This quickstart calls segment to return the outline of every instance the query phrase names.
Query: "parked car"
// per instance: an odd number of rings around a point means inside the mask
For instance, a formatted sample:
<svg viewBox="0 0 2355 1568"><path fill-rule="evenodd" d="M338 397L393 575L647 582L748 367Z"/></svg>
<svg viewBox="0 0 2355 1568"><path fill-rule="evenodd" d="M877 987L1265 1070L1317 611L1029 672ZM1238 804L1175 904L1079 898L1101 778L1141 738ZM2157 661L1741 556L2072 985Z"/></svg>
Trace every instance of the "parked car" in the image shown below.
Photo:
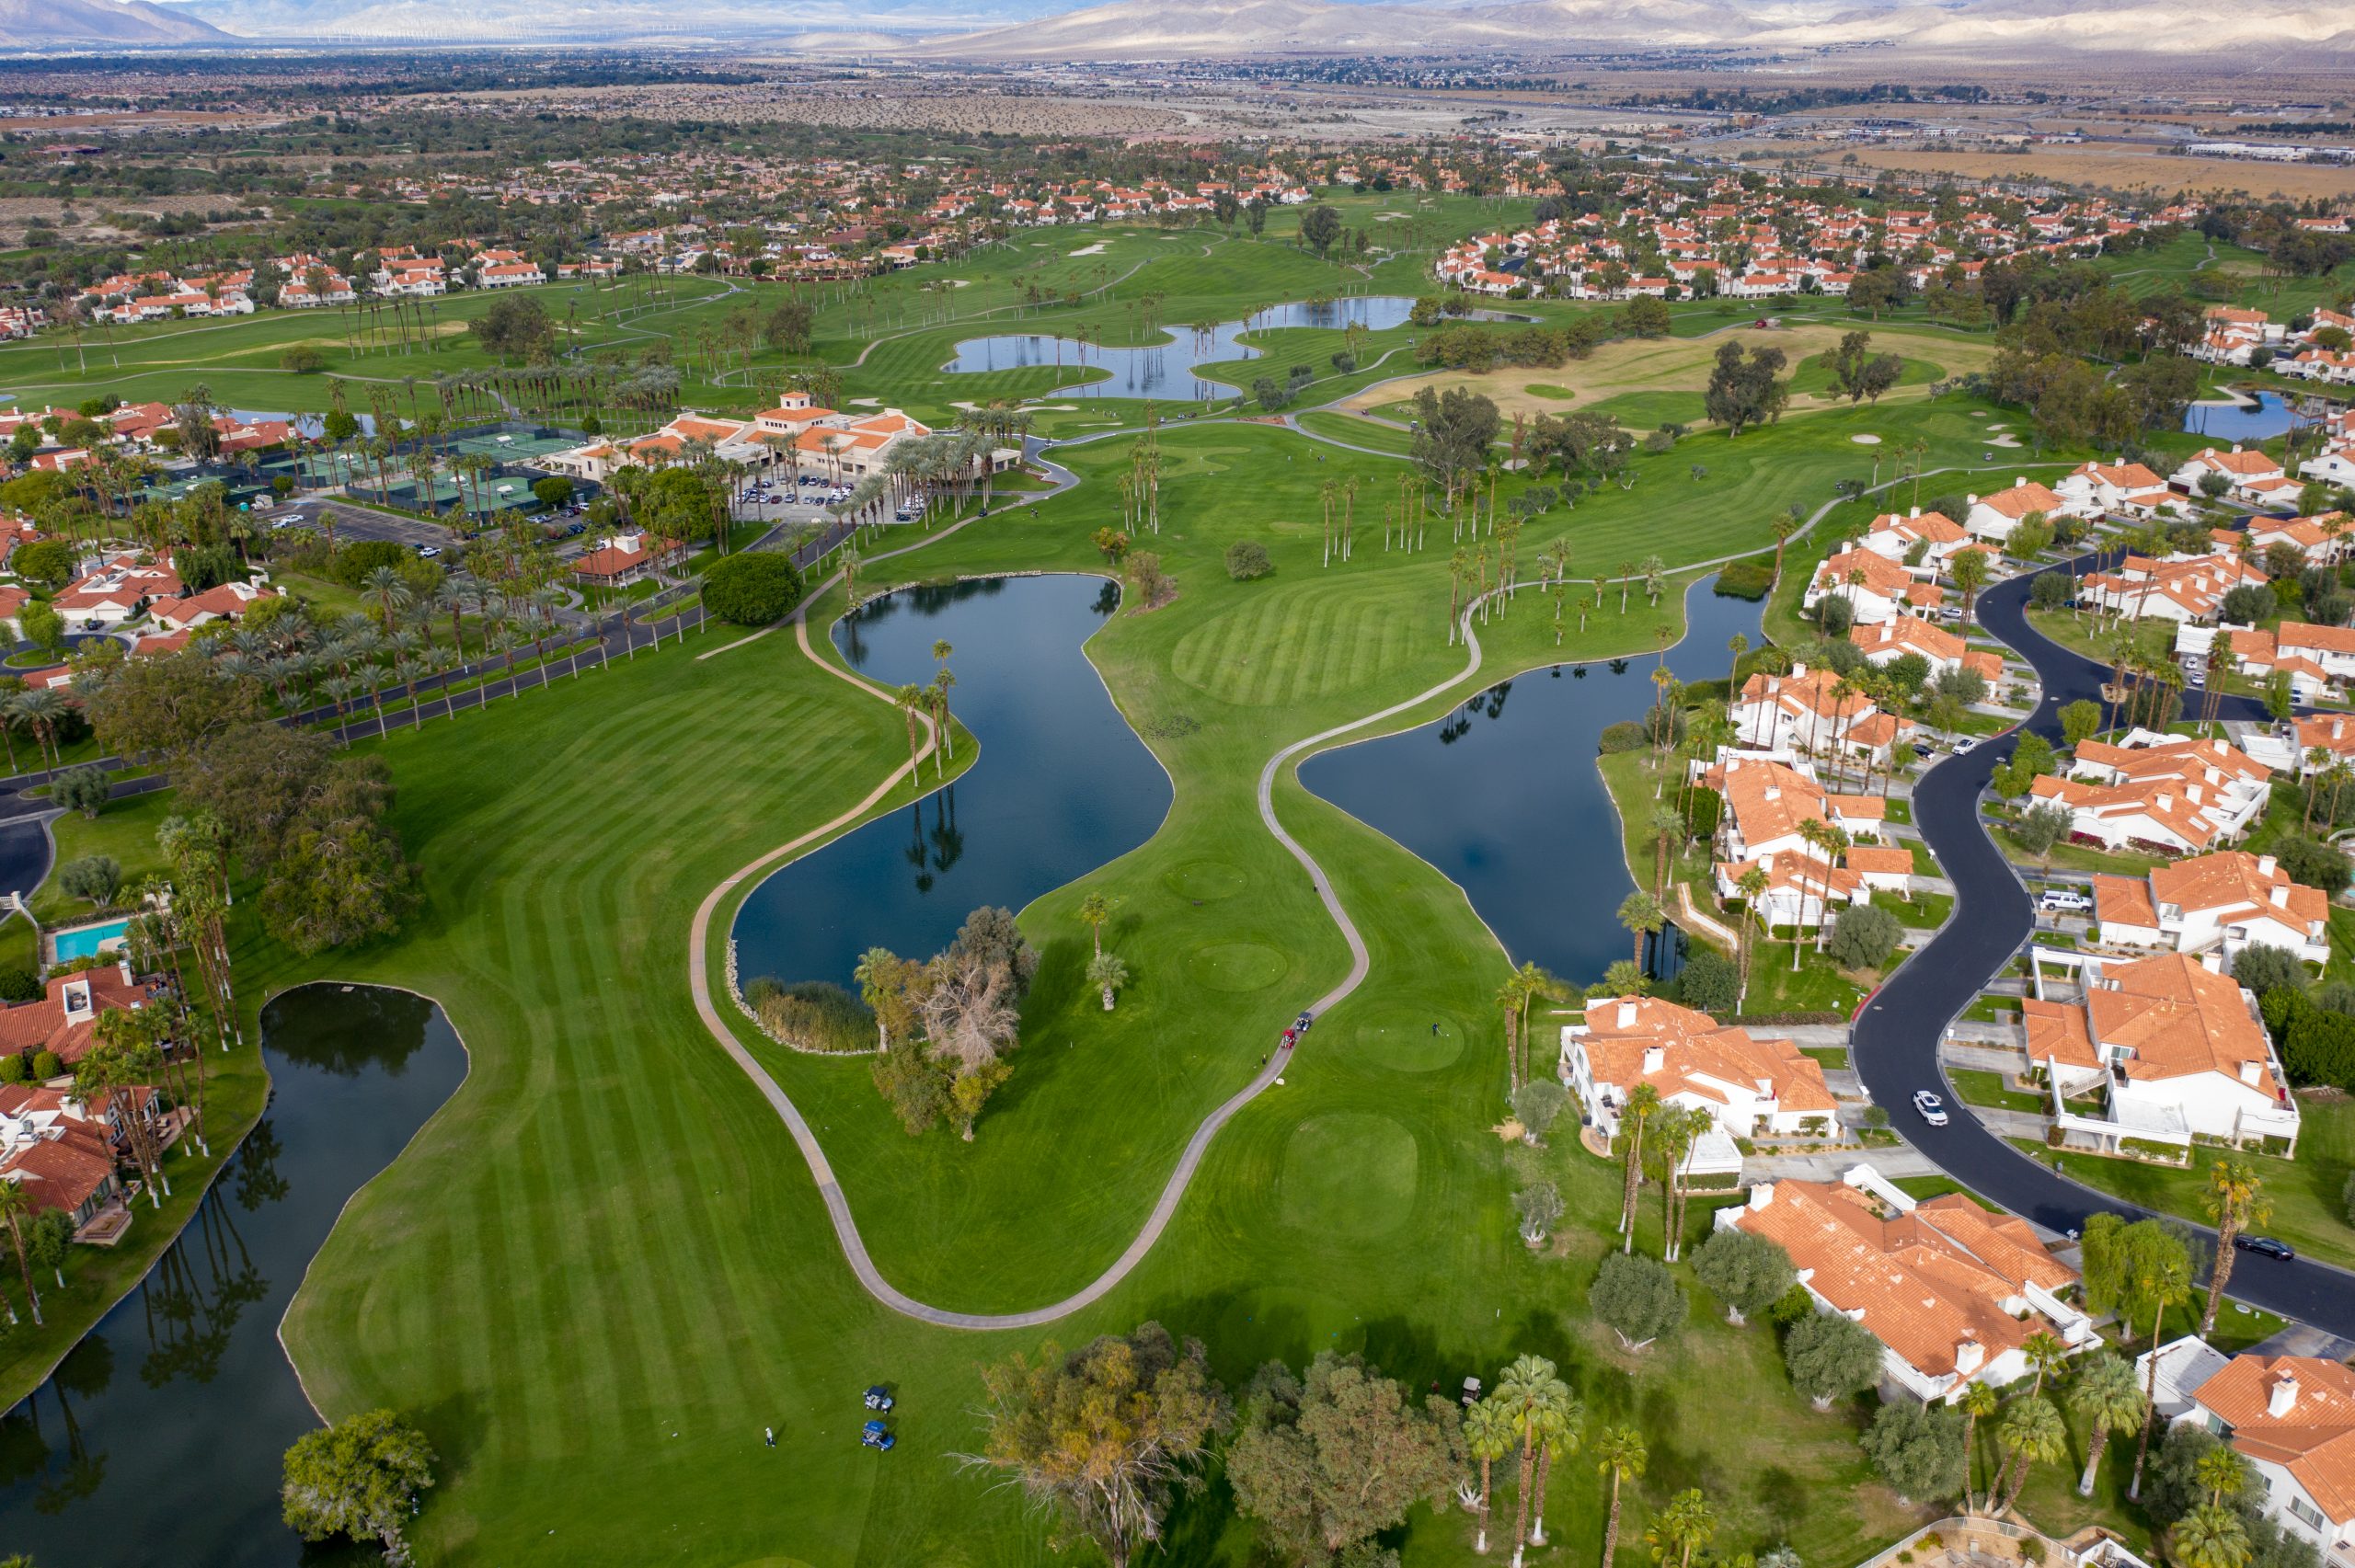
<svg viewBox="0 0 2355 1568"><path fill-rule="evenodd" d="M2248 1252L2280 1261L2293 1261L2296 1255L2292 1248L2277 1239L2243 1233L2234 1236L2234 1245L2236 1250Z"/></svg>
<svg viewBox="0 0 2355 1568"><path fill-rule="evenodd" d="M1916 1091L1913 1097L1913 1104L1924 1122L1930 1127L1944 1127L1948 1125L1950 1118L1940 1096L1929 1090Z"/></svg>
<svg viewBox="0 0 2355 1568"><path fill-rule="evenodd" d="M1314 1016L1311 1011L1304 1009L1297 1016L1293 1027L1296 1032L1305 1033L1314 1021Z"/></svg>
<svg viewBox="0 0 2355 1568"><path fill-rule="evenodd" d="M1976 737L1963 736L1956 739L1952 744L1950 749L1953 754L1959 755L1964 754L1973 750L1978 742Z"/></svg>
<svg viewBox="0 0 2355 1568"><path fill-rule="evenodd" d="M2085 911L2094 909L2094 901L2089 896L2073 890L2061 888L2048 888L2039 898L2039 908L2050 911Z"/></svg>
<svg viewBox="0 0 2355 1568"><path fill-rule="evenodd" d="M418 547L418 554L420 558L431 559L438 557L442 553L439 546L428 544Z"/></svg>

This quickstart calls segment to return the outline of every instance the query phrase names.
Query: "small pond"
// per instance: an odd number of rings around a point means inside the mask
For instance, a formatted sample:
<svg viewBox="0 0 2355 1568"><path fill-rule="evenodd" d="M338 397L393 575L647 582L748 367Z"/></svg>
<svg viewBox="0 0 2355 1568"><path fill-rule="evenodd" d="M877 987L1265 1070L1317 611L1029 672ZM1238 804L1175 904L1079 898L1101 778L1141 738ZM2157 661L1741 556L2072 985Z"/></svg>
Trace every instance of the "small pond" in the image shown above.
<svg viewBox="0 0 2355 1568"><path fill-rule="evenodd" d="M1516 965L1529 960L1581 987L1600 979L1612 961L1634 956L1630 937L1615 918L1618 904L1635 887L1626 864L1620 826L1597 766L1600 732L1612 722L1640 717L1653 700L1653 656L1593 664L1540 668L1493 686L1436 721L1408 731L1317 755L1300 767L1304 785L1410 849L1461 886ZM1683 681L1725 677L1732 660L1727 643L1738 632L1759 644L1763 602L1716 596L1706 578L1687 591L1688 634L1667 656L1668 667ZM1648 969L1673 973L1680 953L1672 931L1646 956Z"/></svg>
<svg viewBox="0 0 2355 1568"><path fill-rule="evenodd" d="M325 1561L381 1562L381 1554L310 1550L281 1522L278 1493L283 1450L317 1422L277 1340L277 1327L308 1265L352 1194L387 1165L465 1076L465 1053L440 1009L426 999L379 988L314 985L283 994L264 1008L261 1029L274 1088L268 1110L178 1241L151 1272L65 1358L52 1379L0 1420L0 1551L30 1553L43 1568L314 1568Z"/></svg>
<svg viewBox="0 0 2355 1568"><path fill-rule="evenodd" d="M2279 394L2260 390L2246 403L2195 402L2187 406L2182 428L2185 431L2221 441L2244 441L2269 439L2289 432L2293 421L2293 410Z"/></svg>
<svg viewBox="0 0 2355 1568"><path fill-rule="evenodd" d="M970 373L1052 366L1082 372L1076 380L1040 395L1087 395L1203 401L1235 395L1240 388L1205 380L1196 373L1200 366L1258 358L1263 350L1240 342L1243 334L1291 327L1343 328L1355 322L1378 331L1407 324L1415 302L1410 296L1375 295L1272 306L1240 321L1223 322L1207 328L1178 325L1166 326L1169 342L1131 349L1091 346L1051 333L999 335L959 342L956 356L945 368L950 372ZM1472 319L1526 321L1529 317L1478 310Z"/></svg>
<svg viewBox="0 0 2355 1568"><path fill-rule="evenodd" d="M945 947L971 909L987 904L1016 910L1137 846L1157 829L1173 797L1168 776L1117 709L1082 645L1119 608L1118 588L1103 578L1065 575L986 578L947 587L902 589L836 623L834 639L853 667L885 686L928 681L935 674L934 642L951 643L952 711L981 742L980 759L948 788L856 830L770 876L745 899L733 922L740 977L851 983L859 955L872 945L923 958Z"/></svg>

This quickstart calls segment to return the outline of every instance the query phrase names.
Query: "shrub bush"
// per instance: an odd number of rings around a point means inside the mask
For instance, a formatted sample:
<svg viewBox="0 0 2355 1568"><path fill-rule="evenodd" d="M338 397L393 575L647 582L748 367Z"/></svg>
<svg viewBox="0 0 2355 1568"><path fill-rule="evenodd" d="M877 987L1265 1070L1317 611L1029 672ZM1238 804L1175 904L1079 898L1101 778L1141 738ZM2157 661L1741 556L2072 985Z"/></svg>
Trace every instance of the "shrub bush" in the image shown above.
<svg viewBox="0 0 2355 1568"><path fill-rule="evenodd" d="M337 549L329 567L330 576L344 586L356 589L363 586L377 567L397 567L416 557L408 547L390 540L361 540L345 544Z"/></svg>
<svg viewBox="0 0 2355 1568"><path fill-rule="evenodd" d="M1272 570L1272 564L1265 546L1255 540L1240 540L1228 546L1223 561L1231 578L1240 581L1255 579L1269 575Z"/></svg>
<svg viewBox="0 0 2355 1568"><path fill-rule="evenodd" d="M15 1002L37 1000L44 994L44 988L39 976L30 970L18 967L0 969L0 1001Z"/></svg>
<svg viewBox="0 0 2355 1568"><path fill-rule="evenodd" d="M1650 743L1642 726L1635 721L1622 720L1607 726L1601 734L1599 747L1602 753L1607 755L1640 750Z"/></svg>
<svg viewBox="0 0 2355 1568"><path fill-rule="evenodd" d="M0 1057L0 1084L20 1084L27 1081L29 1072L23 1055L12 1052Z"/></svg>
<svg viewBox="0 0 2355 1568"><path fill-rule="evenodd" d="M1883 1345L1878 1337L1860 1324L1839 1313L1815 1313L1793 1326L1784 1344L1786 1363L1795 1388L1821 1409L1840 1398L1858 1393L1877 1383L1883 1363Z"/></svg>
<svg viewBox="0 0 2355 1568"><path fill-rule="evenodd" d="M1721 568L1713 583L1713 592L1717 595L1752 601L1763 600L1771 589L1774 578L1771 563L1760 561L1739 561Z"/></svg>
<svg viewBox="0 0 2355 1568"><path fill-rule="evenodd" d="M35 1081L44 1081L57 1076L63 1070L59 1057L45 1048L33 1054L30 1072Z"/></svg>
<svg viewBox="0 0 2355 1568"><path fill-rule="evenodd" d="M1732 962L1714 949L1696 946L1678 979L1683 1004L1698 1011L1715 1013L1730 1012L1739 1001L1740 977Z"/></svg>
<svg viewBox="0 0 2355 1568"><path fill-rule="evenodd" d="M1685 1310L1683 1294L1666 1265L1648 1255L1612 1253L1605 1256L1590 1292L1590 1304L1595 1315L1616 1333L1624 1346L1636 1350L1663 1336L1683 1322Z"/></svg>
<svg viewBox="0 0 2355 1568"><path fill-rule="evenodd" d="M705 574L701 590L704 606L714 615L731 624L747 626L767 625L784 616L800 600L804 587L801 574L786 555L769 552L750 552L722 558Z"/></svg>
<svg viewBox="0 0 2355 1568"><path fill-rule="evenodd" d="M1876 904L1852 906L1839 914L1829 942L1829 951L1834 961L1848 968L1879 968L1895 951L1901 935L1901 927L1894 915Z"/></svg>
<svg viewBox="0 0 2355 1568"><path fill-rule="evenodd" d="M835 1053L873 1051L879 1038L875 1013L857 997L833 982L810 981L786 986L764 979L747 990L746 999L766 1032L780 1041L804 1050Z"/></svg>

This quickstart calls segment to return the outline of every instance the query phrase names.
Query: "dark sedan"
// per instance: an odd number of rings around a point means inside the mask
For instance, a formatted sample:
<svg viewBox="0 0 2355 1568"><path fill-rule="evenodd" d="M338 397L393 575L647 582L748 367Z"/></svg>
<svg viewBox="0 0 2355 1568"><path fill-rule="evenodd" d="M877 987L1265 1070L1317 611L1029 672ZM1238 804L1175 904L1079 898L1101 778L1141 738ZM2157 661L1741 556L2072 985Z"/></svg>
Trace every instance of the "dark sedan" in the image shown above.
<svg viewBox="0 0 2355 1568"><path fill-rule="evenodd" d="M2281 1261L2292 1261L2296 1255L2292 1248L2284 1242L2269 1237L2242 1234L2234 1236L2234 1244L2237 1250L2255 1253Z"/></svg>

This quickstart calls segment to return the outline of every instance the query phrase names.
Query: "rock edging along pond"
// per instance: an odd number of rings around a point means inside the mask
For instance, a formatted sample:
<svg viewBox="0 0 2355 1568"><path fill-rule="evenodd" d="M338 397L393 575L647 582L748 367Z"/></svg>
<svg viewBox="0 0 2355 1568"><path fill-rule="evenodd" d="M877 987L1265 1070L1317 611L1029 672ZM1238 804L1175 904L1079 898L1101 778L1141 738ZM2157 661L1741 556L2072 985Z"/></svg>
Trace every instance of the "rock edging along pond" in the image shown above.
<svg viewBox="0 0 2355 1568"><path fill-rule="evenodd" d="M273 1082L270 1104L177 1240L137 1288L112 1308L63 1361L50 1380L0 1421L0 1541L51 1568L300 1568L321 1562L279 1518L282 1451L319 1423L275 1332L311 1262L353 1196L395 1160L465 1078L465 1049L437 1003L407 990L320 982L281 993L262 1008L262 1045Z"/></svg>

